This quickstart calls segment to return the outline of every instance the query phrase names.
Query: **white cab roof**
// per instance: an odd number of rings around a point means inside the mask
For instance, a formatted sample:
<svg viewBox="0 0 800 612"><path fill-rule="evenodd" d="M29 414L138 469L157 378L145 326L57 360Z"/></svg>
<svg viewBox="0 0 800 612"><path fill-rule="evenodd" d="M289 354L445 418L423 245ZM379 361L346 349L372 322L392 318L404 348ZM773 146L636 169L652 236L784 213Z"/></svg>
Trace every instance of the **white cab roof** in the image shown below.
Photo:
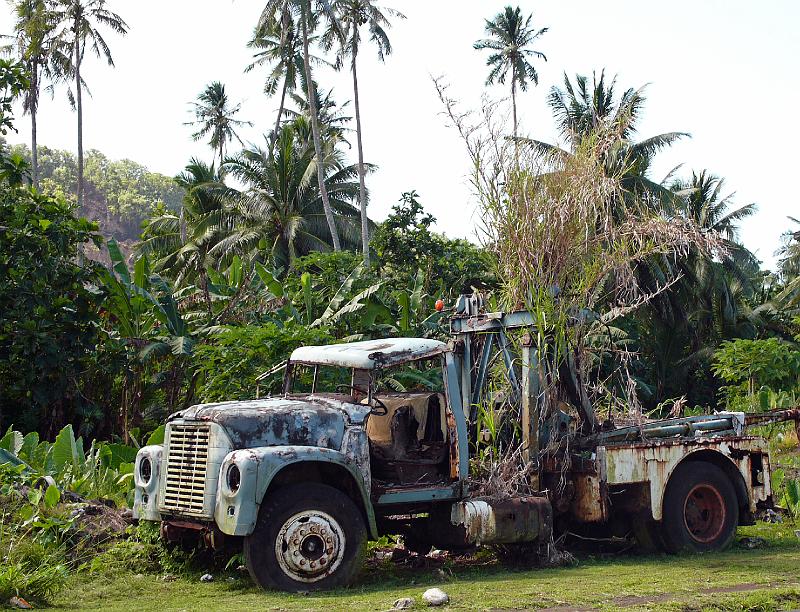
<svg viewBox="0 0 800 612"><path fill-rule="evenodd" d="M446 343L431 339L409 338L393 338L320 346L306 346L296 349L291 355L290 361L295 362L329 365L360 369L373 369L377 367L387 367L422 358L431 357L446 351L447 347Z"/></svg>

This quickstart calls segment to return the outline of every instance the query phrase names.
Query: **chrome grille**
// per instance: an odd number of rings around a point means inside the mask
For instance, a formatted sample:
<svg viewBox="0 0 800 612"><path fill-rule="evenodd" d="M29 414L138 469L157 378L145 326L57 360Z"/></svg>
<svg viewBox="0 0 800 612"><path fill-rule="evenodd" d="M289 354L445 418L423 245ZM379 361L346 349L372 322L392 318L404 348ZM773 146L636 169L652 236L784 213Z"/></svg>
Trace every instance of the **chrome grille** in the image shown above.
<svg viewBox="0 0 800 612"><path fill-rule="evenodd" d="M165 489L162 505L164 509L202 515L204 508L204 496L206 482L210 432L208 424L198 425L172 424L169 430L169 442Z"/></svg>

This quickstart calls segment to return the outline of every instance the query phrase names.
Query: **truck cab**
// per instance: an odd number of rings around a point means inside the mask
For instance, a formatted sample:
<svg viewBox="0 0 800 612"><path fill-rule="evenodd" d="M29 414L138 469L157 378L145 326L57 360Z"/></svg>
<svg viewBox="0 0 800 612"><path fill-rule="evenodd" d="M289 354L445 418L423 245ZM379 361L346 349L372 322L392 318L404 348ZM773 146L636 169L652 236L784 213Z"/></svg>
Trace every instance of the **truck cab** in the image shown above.
<svg viewBox="0 0 800 612"><path fill-rule="evenodd" d="M346 583L357 570L367 537L378 538L383 510L404 511L436 502L463 498L468 467L468 445L466 424L458 390L458 376L449 346L436 340L402 338L299 348L293 352L286 366L283 392L279 397L198 405L172 415L167 422L164 445L146 446L138 452L135 468L136 491L134 513L138 519L161 521L164 537L174 537L190 529L202 534L216 546L225 536L242 537L248 567L258 584L289 589L327 588Z"/></svg>

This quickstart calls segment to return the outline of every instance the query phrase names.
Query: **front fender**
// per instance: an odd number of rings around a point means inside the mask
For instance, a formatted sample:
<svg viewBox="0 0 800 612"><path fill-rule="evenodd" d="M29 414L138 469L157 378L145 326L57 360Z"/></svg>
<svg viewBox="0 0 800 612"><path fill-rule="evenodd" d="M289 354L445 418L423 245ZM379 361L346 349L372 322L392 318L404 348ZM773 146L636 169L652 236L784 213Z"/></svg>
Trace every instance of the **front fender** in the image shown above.
<svg viewBox="0 0 800 612"><path fill-rule="evenodd" d="M362 502L366 511L369 529L372 536L376 538L377 532L373 510L369 497L369 490L363 476L342 452L321 447L299 446L276 446L274 447L260 447L233 451L226 456L222 464L218 484L215 520L220 530L228 535L243 536L251 534L254 530L260 505L274 477L283 469L292 464L312 462L319 462L335 464L345 469L353 478L362 497ZM228 484L228 474L233 465L239 468L240 476L240 484L234 492Z"/></svg>

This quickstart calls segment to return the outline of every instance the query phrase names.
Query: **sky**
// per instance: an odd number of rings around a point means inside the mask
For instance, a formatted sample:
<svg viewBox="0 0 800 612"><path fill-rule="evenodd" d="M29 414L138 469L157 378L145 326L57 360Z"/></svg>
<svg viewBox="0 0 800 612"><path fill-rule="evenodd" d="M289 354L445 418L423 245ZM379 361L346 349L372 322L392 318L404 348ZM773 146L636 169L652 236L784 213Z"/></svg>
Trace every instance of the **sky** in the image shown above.
<svg viewBox="0 0 800 612"><path fill-rule="evenodd" d="M759 212L741 225L741 240L769 267L773 267L781 233L789 228L788 214L800 218L800 197L791 189L798 166L800 83L796 70L800 52L800 3L795 0L672 0L668 2L633 0L546 0L518 1L524 13L532 13L534 26L550 28L536 46L549 60L536 63L540 83L518 97L521 134L553 143L558 138L546 99L551 86L563 83L563 76L601 71L617 76L618 89L645 87L647 102L639 126L640 138L675 130L692 134L657 157L651 176L658 180L679 163L683 177L703 168L725 179L725 194L734 192L734 204L757 203ZM191 101L211 80L223 81L230 96L243 104L240 117L255 124L240 131L245 142L260 143L275 121L279 100L263 95L264 72L243 73L252 56L246 45L263 4L259 0L108 0L107 7L121 14L131 27L127 38L107 34L117 68L91 57L84 66L84 75L93 95L85 101L83 146L100 150L112 159L128 158L167 175L176 175L194 155L211 161L211 149L191 139ZM425 209L437 218L436 229L452 237L476 238L475 203L468 184L469 162L464 146L443 116L431 77L443 77L465 109L478 109L484 92L499 100L509 96L506 86L485 87L486 54L473 50L472 43L484 35L485 19L495 16L506 3L494 0L385 0L384 4L403 12L408 19L396 21L390 33L394 52L381 64L369 46L361 50L359 76L365 158L379 167L367 180L371 196L369 214L376 222L384 219L404 191L417 190ZM76 150L76 117L67 104L65 90L56 90L54 98L41 101L38 142L54 148ZM353 98L350 73L320 70L316 78L340 103ZM19 134L9 136L9 142L29 142L29 120L18 117ZM12 31L10 9L0 8L0 34Z"/></svg>

